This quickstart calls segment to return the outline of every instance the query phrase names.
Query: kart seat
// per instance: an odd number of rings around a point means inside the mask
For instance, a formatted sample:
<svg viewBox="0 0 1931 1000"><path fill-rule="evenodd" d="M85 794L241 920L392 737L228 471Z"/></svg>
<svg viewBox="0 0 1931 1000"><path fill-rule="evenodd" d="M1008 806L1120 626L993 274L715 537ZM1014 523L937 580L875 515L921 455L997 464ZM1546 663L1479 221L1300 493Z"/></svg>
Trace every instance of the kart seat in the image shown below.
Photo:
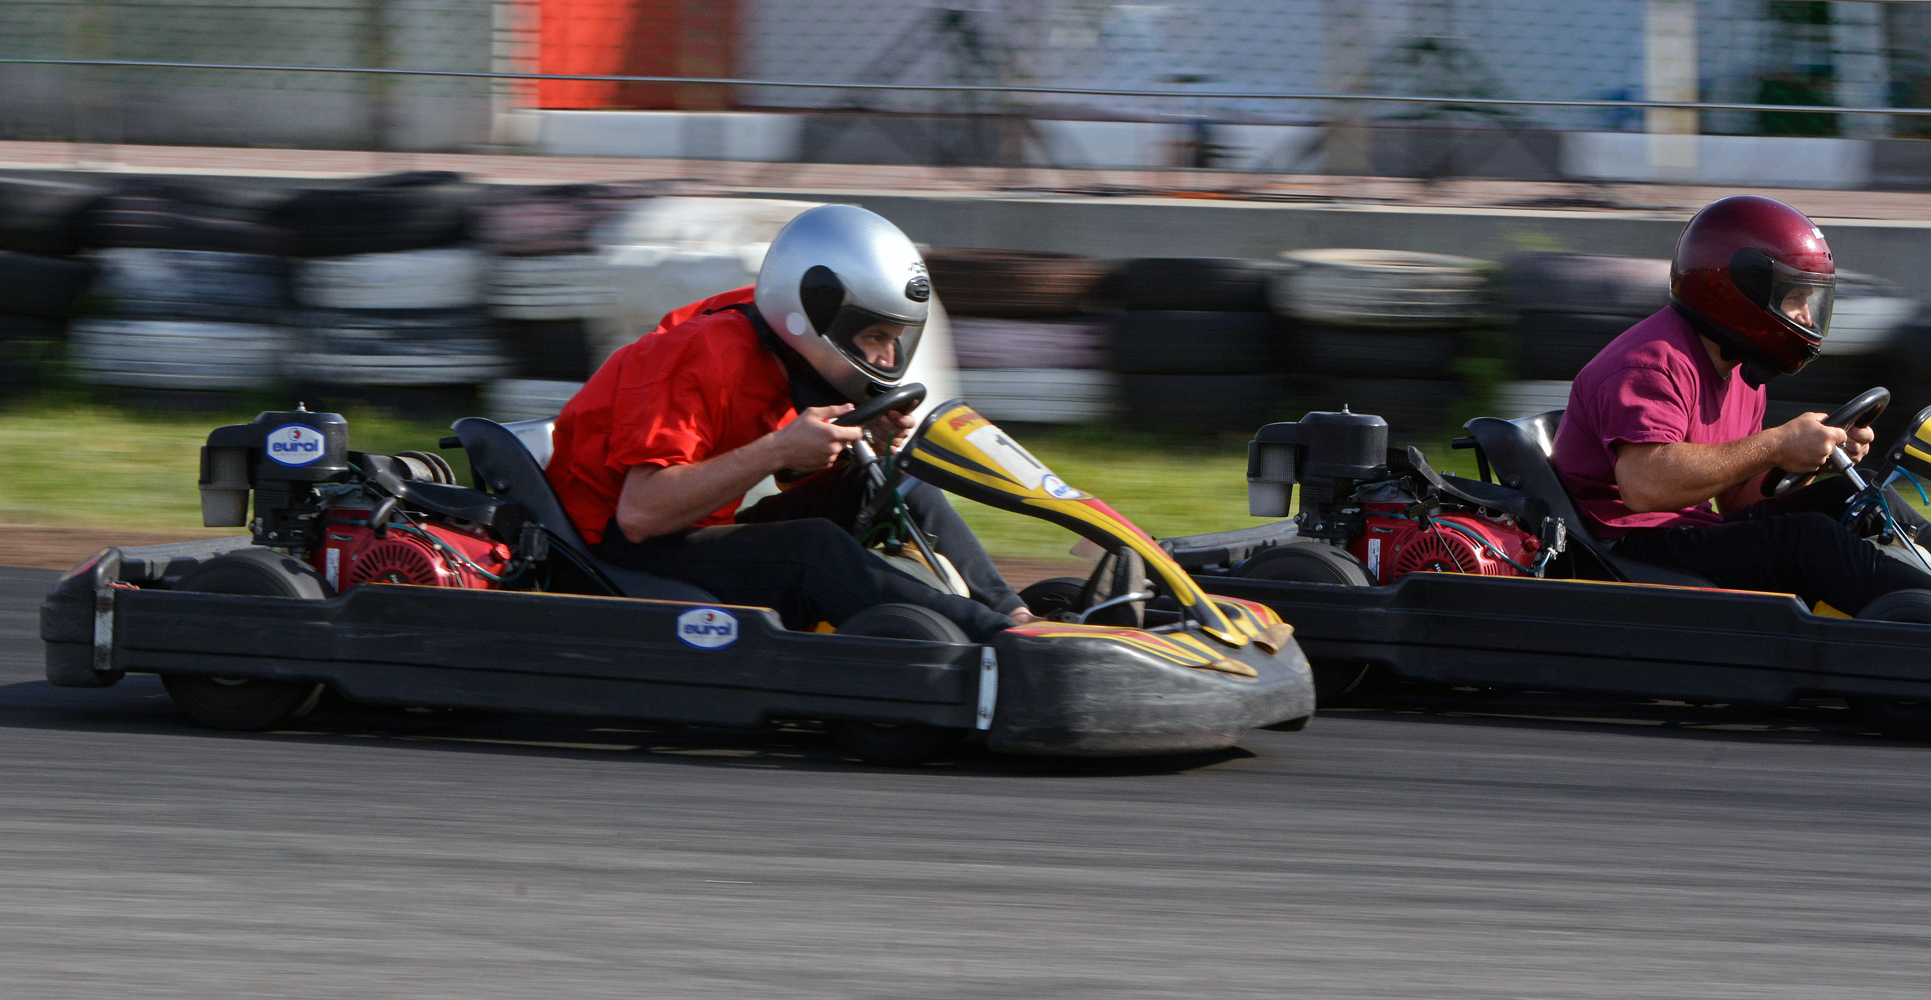
<svg viewBox="0 0 1931 1000"><path fill-rule="evenodd" d="M1571 545L1578 545L1591 555L1613 578L1626 582L1686 586L1711 587L1715 585L1699 575L1626 558L1596 538L1563 485L1551 461L1556 431L1564 410L1554 410L1514 420L1489 417L1476 418L1465 425L1501 484L1544 500L1551 512L1565 523Z"/></svg>
<svg viewBox="0 0 1931 1000"><path fill-rule="evenodd" d="M714 596L693 585L610 564L598 558L580 536L549 485L536 455L525 442L531 425L550 421L522 421L516 429L484 418L470 417L457 421L452 428L467 453L481 487L499 497L521 504L536 522L550 533L554 543L564 546L579 565L608 585L612 592L625 597L713 604L719 603Z"/></svg>

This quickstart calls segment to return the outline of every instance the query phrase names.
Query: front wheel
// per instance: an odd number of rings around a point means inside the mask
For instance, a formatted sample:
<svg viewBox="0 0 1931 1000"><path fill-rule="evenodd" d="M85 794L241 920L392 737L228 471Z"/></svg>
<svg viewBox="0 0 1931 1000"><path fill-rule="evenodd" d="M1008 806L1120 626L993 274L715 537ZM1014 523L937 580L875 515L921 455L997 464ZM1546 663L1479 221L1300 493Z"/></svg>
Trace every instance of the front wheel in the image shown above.
<svg viewBox="0 0 1931 1000"><path fill-rule="evenodd" d="M827 725L832 735L845 750L865 762L885 766L914 766L932 761L954 750L963 739L964 730L913 723L887 723L864 721L836 721ZM968 644L970 640L957 625L934 610L917 605L888 604L871 608L852 617L839 627L838 634Z"/></svg>
<svg viewBox="0 0 1931 1000"><path fill-rule="evenodd" d="M1859 697L1846 700L1861 723L1890 738L1931 742L1931 701ZM1865 620L1931 625L1931 590L1908 589L1892 592L1874 600L1855 616Z"/></svg>
<svg viewBox="0 0 1931 1000"><path fill-rule="evenodd" d="M220 730L259 731L298 721L317 707L325 685L309 682L288 682L165 673L161 679L171 698L196 723ZM223 555L208 561L186 574L174 589L178 591L306 599L326 599L329 587L312 568L289 556L262 547Z"/></svg>

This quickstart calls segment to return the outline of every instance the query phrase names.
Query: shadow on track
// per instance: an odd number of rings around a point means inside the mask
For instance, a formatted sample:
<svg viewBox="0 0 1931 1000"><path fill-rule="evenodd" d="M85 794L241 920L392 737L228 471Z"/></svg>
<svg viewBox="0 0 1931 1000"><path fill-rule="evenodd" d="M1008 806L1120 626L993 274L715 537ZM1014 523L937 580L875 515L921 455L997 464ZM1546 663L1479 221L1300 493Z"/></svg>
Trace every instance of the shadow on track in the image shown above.
<svg viewBox="0 0 1931 1000"><path fill-rule="evenodd" d="M904 770L858 763L815 724L782 724L755 730L650 725L632 720L509 714L473 711L392 708L353 704L329 695L313 715L292 728L265 733L234 733L197 727L176 708L155 676L131 675L107 689L61 689L39 681L0 685L0 729L42 729L253 741L343 743L387 742L398 750L569 757L590 761L645 756L654 761L698 766L764 769L914 771L922 774L999 775L1042 777L1131 777L1179 773L1255 755L1237 748L1209 753L1142 758L1067 759L995 755L969 745L950 760Z"/></svg>

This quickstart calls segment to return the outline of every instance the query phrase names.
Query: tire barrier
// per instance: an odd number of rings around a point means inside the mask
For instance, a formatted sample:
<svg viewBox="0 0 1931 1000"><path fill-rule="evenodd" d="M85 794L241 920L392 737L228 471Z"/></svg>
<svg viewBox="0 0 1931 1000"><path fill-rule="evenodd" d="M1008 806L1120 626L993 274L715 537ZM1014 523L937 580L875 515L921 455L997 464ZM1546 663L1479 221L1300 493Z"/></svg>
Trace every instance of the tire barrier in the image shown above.
<svg viewBox="0 0 1931 1000"><path fill-rule="evenodd" d="M494 380L482 386L482 400L485 414L498 422L551 418L555 416L584 384L579 381L515 378Z"/></svg>
<svg viewBox="0 0 1931 1000"><path fill-rule="evenodd" d="M981 249L938 249L924 255L934 290L944 296L955 316L1027 319L1070 317L1086 311L1095 303L1110 268L1106 262L1068 254Z"/></svg>
<svg viewBox="0 0 1931 1000"><path fill-rule="evenodd" d="M1022 320L951 316L951 327L960 369L1002 369L1022 365L1035 369L1065 369L1078 370L1106 368L1110 330L1104 322L1069 320Z"/></svg>
<svg viewBox="0 0 1931 1000"><path fill-rule="evenodd" d="M1267 312L1269 284L1286 268L1281 263L1231 258L1143 258L1127 260L1112 272L1104 296L1129 310L1161 310Z"/></svg>
<svg viewBox="0 0 1931 1000"><path fill-rule="evenodd" d="M290 381L348 386L433 386L470 385L511 374L512 364L491 326L490 318L479 310L311 310L301 315L298 342L283 373Z"/></svg>
<svg viewBox="0 0 1931 1000"><path fill-rule="evenodd" d="M1483 311L1488 264L1469 258L1411 252L1353 249L1292 251L1281 255L1287 267L1272 278L1268 288L1268 303L1275 311L1299 321L1357 328L1411 330L1465 327L1478 319Z"/></svg>
<svg viewBox="0 0 1931 1000"><path fill-rule="evenodd" d="M1827 337L1823 346L1824 356L1869 355L1885 351L1897 331L1917 314L1920 304L1906 296L1891 282L1856 272L1840 271L1837 275L1835 298Z"/></svg>
<svg viewBox="0 0 1931 1000"><path fill-rule="evenodd" d="M74 316L77 303L89 287L94 275L94 265L86 259L15 252L0 252L0 314L58 319Z"/></svg>
<svg viewBox="0 0 1931 1000"><path fill-rule="evenodd" d="M110 248L95 253L100 272L93 289L109 313L120 318L215 321L277 325L292 307L287 259L279 257L206 251L139 248Z"/></svg>
<svg viewBox="0 0 1931 1000"><path fill-rule="evenodd" d="M1288 376L1274 373L1225 375L1165 375L1131 374L1119 376L1118 409L1126 425L1146 430L1195 432L1251 430L1266 423L1288 417Z"/></svg>
<svg viewBox="0 0 1931 1000"><path fill-rule="evenodd" d="M1496 390L1494 415L1507 419L1516 419L1558 409L1566 409L1572 383L1564 380L1537 380L1501 383Z"/></svg>
<svg viewBox="0 0 1931 1000"><path fill-rule="evenodd" d="M1536 313L1518 315L1512 329L1515 344L1516 374L1530 380L1570 380L1606 345L1640 320L1636 316L1573 313Z"/></svg>
<svg viewBox="0 0 1931 1000"><path fill-rule="evenodd" d="M57 357L67 337L67 323L63 320L23 316L0 315L0 401L40 384L50 363Z"/></svg>
<svg viewBox="0 0 1931 1000"><path fill-rule="evenodd" d="M276 209L287 200L281 193L248 188L206 185L173 180L133 179L91 201L75 218L81 242L91 248L150 248L267 255L283 254L289 247L289 233L270 219Z"/></svg>
<svg viewBox="0 0 1931 1000"><path fill-rule="evenodd" d="M1170 375L1219 375L1252 374L1279 370L1287 358L1280 321L1272 313L1159 310L1124 312L1117 317L1112 332L1110 370L1124 374Z"/></svg>
<svg viewBox="0 0 1931 1000"><path fill-rule="evenodd" d="M102 195L101 189L69 184L22 180L0 179L0 250L56 255L72 255L85 247L79 220L84 209Z"/></svg>
<svg viewBox="0 0 1931 1000"><path fill-rule="evenodd" d="M479 305L483 301L486 255L468 246L439 248L309 259L295 265L295 297L302 305L315 308L392 310L457 309Z"/></svg>
<svg viewBox="0 0 1931 1000"><path fill-rule="evenodd" d="M485 191L452 172L422 171L362 179L336 186L300 191L272 211L267 222L289 232L288 254L299 257L336 257L448 247L464 241L470 230L472 210Z"/></svg>
<svg viewBox="0 0 1931 1000"><path fill-rule="evenodd" d="M978 369L966 368L959 371L960 392L976 411L994 421L1070 424L1092 422L1112 417L1120 391L1120 375L1087 369Z"/></svg>
<svg viewBox="0 0 1931 1000"><path fill-rule="evenodd" d="M656 195L656 187L646 183L615 183L535 187L497 186L489 189L476 206L473 228L474 243L492 253L501 256L584 254L596 250L598 230L624 215L639 201Z"/></svg>
<svg viewBox="0 0 1931 1000"><path fill-rule="evenodd" d="M1423 379L1350 378L1326 378L1319 381L1317 400L1321 409L1338 410L1345 406L1354 412L1380 415L1386 420L1395 436L1413 438L1447 429L1451 412L1464 396L1463 386L1456 381Z"/></svg>
<svg viewBox="0 0 1931 1000"><path fill-rule="evenodd" d="M1289 337L1292 347L1290 367L1293 371L1354 378L1434 378L1446 373L1465 350L1465 339L1461 330L1393 330L1311 324L1296 327Z"/></svg>
<svg viewBox="0 0 1931 1000"><path fill-rule="evenodd" d="M596 354L591 323L581 319L539 321L500 320L496 325L497 332L520 377L539 380L585 381L592 375L602 358Z"/></svg>
<svg viewBox="0 0 1931 1000"><path fill-rule="evenodd" d="M1669 305L1669 260L1568 253L1537 253L1515 256L1505 263L1502 284L1504 307L1515 313L1572 313L1643 318Z"/></svg>
<svg viewBox="0 0 1931 1000"><path fill-rule="evenodd" d="M78 377L91 384L132 388L191 391L260 389L274 386L294 338L289 329L271 325L213 322L115 319L89 319L75 322L69 338L69 362Z"/></svg>
<svg viewBox="0 0 1931 1000"><path fill-rule="evenodd" d="M574 320L608 315L617 294L611 266L603 253L582 253L535 256L510 256L493 258L488 269L486 300L492 314L508 319L527 320Z"/></svg>

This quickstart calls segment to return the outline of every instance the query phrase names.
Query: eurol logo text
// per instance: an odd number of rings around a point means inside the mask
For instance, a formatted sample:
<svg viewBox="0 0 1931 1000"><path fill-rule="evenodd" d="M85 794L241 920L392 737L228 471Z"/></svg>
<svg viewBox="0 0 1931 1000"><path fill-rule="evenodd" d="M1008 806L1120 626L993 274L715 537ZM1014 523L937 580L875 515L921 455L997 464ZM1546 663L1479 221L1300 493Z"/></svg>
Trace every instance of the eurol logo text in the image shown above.
<svg viewBox="0 0 1931 1000"><path fill-rule="evenodd" d="M728 612L718 608L697 608L682 613L676 620L677 635L683 642L696 648L713 649L731 645L738 637L738 623L736 618Z"/></svg>
<svg viewBox="0 0 1931 1000"><path fill-rule="evenodd" d="M266 438L267 455L276 462L286 466L300 466L310 464L320 459L324 453L324 436L321 431L307 425L289 424L277 428L269 433Z"/></svg>

